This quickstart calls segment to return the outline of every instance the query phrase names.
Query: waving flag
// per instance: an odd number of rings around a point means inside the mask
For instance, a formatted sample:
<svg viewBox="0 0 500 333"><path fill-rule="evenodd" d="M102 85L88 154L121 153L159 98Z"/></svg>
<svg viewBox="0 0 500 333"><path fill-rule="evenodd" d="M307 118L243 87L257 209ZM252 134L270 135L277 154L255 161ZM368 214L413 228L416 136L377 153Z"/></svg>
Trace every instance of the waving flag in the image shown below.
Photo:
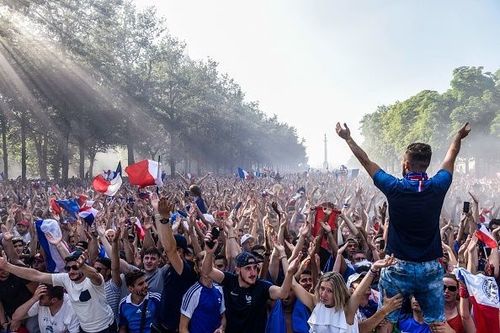
<svg viewBox="0 0 500 333"><path fill-rule="evenodd" d="M469 301L472 303L474 320L477 328L477 332L500 333L500 301L499 288L494 278L479 274L474 275L463 268L457 268L454 272L458 279L465 283L469 294Z"/></svg>
<svg viewBox="0 0 500 333"><path fill-rule="evenodd" d="M65 199L63 200L56 200L56 203L63 209L67 212L69 213L69 215L76 219L76 214L80 211L80 207L77 200L75 199Z"/></svg>
<svg viewBox="0 0 500 333"><path fill-rule="evenodd" d="M161 164L155 161L149 160L144 160L131 165L130 165L125 168L125 172L128 174L130 184L135 185L142 187L154 185L162 186L163 184L161 177Z"/></svg>
<svg viewBox="0 0 500 333"><path fill-rule="evenodd" d="M82 218L89 226L92 225L98 212L97 210L91 207L90 207L85 210L80 211L78 214L78 216Z"/></svg>
<svg viewBox="0 0 500 333"><path fill-rule="evenodd" d="M35 221L35 225L38 238L40 245L43 249L45 255L45 259L47 270L47 272L52 273L63 272L65 264L64 260L59 253L56 246L48 241L46 235L48 232L54 238L58 238L63 237L58 223L56 220L50 219L43 220L39 219L40 220ZM66 246L63 241L62 243L65 247Z"/></svg>
<svg viewBox="0 0 500 333"><path fill-rule="evenodd" d="M122 173L121 162L119 162L116 171L109 177L103 173L102 173L94 178L92 183L93 187L96 191L104 194L108 196L113 196L117 193L120 188L122 184Z"/></svg>
<svg viewBox="0 0 500 333"><path fill-rule="evenodd" d="M250 174L245 170L239 167L237 169L238 175L240 178L241 179L248 179L250 178Z"/></svg>
<svg viewBox="0 0 500 333"><path fill-rule="evenodd" d="M488 248L495 249L497 248L497 242L486 227L482 224L478 224L478 228L475 232L476 237L485 244Z"/></svg>
<svg viewBox="0 0 500 333"><path fill-rule="evenodd" d="M62 211L61 207L57 203L55 198L51 198L50 201L50 206L52 210L55 214L59 215Z"/></svg>

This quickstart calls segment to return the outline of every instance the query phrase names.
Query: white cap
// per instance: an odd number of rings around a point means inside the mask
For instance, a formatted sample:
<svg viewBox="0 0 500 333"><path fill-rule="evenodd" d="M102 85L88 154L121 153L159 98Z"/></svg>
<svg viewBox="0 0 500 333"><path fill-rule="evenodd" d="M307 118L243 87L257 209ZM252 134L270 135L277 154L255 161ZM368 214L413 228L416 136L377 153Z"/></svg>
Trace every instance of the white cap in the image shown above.
<svg viewBox="0 0 500 333"><path fill-rule="evenodd" d="M346 284L347 286L347 288L351 288L352 284L357 281L362 279L366 274L366 272L361 272L363 273L355 273L349 276Z"/></svg>
<svg viewBox="0 0 500 333"><path fill-rule="evenodd" d="M202 215L204 216L204 217L207 223L208 222L209 224L213 224L215 223L215 219L214 219L213 215L207 213Z"/></svg>
<svg viewBox="0 0 500 333"><path fill-rule="evenodd" d="M241 237L240 241L240 245L242 245L247 241L250 239L254 239L255 238L251 235L249 234L245 234Z"/></svg>

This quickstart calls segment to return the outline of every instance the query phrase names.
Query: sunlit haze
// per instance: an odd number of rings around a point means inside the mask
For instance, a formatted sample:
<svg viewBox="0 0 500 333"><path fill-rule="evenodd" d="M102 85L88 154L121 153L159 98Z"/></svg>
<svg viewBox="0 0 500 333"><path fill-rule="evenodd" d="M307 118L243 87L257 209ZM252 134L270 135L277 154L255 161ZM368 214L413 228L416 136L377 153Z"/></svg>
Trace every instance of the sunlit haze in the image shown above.
<svg viewBox="0 0 500 333"><path fill-rule="evenodd" d="M313 166L321 166L323 161L323 136L327 133L329 162L332 167L347 162L351 153L334 133L334 124L338 121L347 122L360 141L359 122L363 115L374 111L378 105L392 103L406 98L424 89L432 89L443 93L448 87L453 69L462 65L484 66L486 71L496 71L500 66L500 46L498 35L500 28L500 2L494 0L486 1L332 1L328 0L316 1L283 0L279 1L232 1L226 0L208 1L136 0L139 7L156 6L160 14L166 18L169 30L173 35L186 42L188 55L196 59L212 58L220 64L220 70L229 74L242 86L248 100L259 100L261 110L270 115L275 114L282 120L296 127L301 138L305 138L309 163Z"/></svg>

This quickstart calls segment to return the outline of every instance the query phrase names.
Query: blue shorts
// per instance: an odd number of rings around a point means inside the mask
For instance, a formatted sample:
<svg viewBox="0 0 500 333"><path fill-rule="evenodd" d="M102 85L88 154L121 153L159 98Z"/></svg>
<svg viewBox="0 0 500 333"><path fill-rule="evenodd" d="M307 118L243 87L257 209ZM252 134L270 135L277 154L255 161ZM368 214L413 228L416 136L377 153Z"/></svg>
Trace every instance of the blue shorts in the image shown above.
<svg viewBox="0 0 500 333"><path fill-rule="evenodd" d="M429 324L441 322L445 322L444 307L443 278L443 269L438 260L429 261L420 263L416 262L405 261L397 259L396 264L382 269L379 282L379 290L381 294L379 298L379 308L382 306L383 296L392 297L398 293L402 294L405 298L413 295L418 302L422 310L425 322ZM393 323L398 321L400 314L400 310L395 310L388 315L387 319Z"/></svg>

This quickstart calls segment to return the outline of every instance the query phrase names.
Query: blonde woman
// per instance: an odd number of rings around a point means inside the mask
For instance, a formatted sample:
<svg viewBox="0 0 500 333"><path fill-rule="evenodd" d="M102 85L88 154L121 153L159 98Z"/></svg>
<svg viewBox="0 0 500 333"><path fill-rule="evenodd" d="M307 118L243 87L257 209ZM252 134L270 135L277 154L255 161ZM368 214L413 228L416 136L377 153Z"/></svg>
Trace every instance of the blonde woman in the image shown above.
<svg viewBox="0 0 500 333"><path fill-rule="evenodd" d="M310 326L310 333L355 333L359 332L357 320L355 316L362 298L365 292L370 286L375 276L379 274L381 268L394 264L394 257L389 257L385 259L376 261L351 296L342 276L338 273L332 272L328 272L321 277L316 285L314 294L307 292L304 288L294 281L293 286L293 290L302 303L306 305L312 312L308 322Z"/></svg>

